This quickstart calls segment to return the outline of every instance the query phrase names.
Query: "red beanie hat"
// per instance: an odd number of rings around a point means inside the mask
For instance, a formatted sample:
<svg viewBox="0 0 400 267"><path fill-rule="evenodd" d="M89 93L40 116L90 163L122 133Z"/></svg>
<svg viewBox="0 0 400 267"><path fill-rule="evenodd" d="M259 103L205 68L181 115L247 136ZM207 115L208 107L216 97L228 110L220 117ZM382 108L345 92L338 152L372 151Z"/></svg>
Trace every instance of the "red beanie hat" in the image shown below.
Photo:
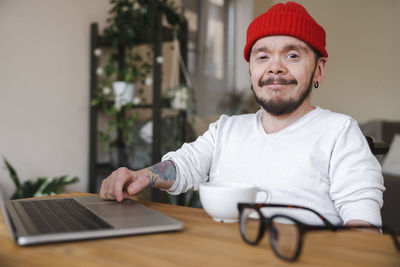
<svg viewBox="0 0 400 267"><path fill-rule="evenodd" d="M251 49L253 45L258 39L269 36L278 35L284 35L294 37L303 41L310 45L324 57L328 57L328 54L325 48L326 40L324 29L310 16L304 7L297 3L292 2L288 2L285 4L280 3L274 5L265 13L257 17L249 26L247 32L246 45L244 49L244 59L249 62Z"/></svg>

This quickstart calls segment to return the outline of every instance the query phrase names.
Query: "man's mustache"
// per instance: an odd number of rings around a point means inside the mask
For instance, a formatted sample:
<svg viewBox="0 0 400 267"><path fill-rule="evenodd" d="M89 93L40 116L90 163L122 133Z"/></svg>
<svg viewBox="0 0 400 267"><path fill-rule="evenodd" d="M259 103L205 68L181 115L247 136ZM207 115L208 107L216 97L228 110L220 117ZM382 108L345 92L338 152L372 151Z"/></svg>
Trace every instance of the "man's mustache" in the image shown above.
<svg viewBox="0 0 400 267"><path fill-rule="evenodd" d="M258 85L261 87L265 85L280 84L287 85L292 84L296 84L297 86L297 80L293 79L287 79L280 77L276 78L272 77L270 77L265 80L260 80Z"/></svg>

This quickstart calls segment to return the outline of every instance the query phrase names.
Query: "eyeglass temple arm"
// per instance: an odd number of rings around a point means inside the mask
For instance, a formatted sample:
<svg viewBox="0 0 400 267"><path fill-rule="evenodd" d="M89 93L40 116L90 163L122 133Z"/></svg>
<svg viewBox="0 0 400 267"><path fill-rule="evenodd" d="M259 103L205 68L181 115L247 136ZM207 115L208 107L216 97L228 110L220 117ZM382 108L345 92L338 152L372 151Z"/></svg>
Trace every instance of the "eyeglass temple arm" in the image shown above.
<svg viewBox="0 0 400 267"><path fill-rule="evenodd" d="M340 230L362 229L380 229L386 232L390 235L397 250L398 251L400 252L400 244L396 236L396 235L392 229L385 226L380 227L374 226L363 225L347 226L325 226L303 225L303 227L305 226L309 232L309 230L311 230L315 231L322 230L330 230L334 232Z"/></svg>
<svg viewBox="0 0 400 267"><path fill-rule="evenodd" d="M386 226L381 226L383 227L379 227L384 231L387 232L391 236L394 243L398 251L400 252L400 243L397 238L396 235L396 233L390 228Z"/></svg>
<svg viewBox="0 0 400 267"><path fill-rule="evenodd" d="M265 207L274 207L293 208L302 209L307 210L313 213L319 217L324 223L326 227L335 227L334 225L323 216L319 213L312 209L306 207L293 205L282 204L278 204L258 203L239 203L238 206L238 208L243 208L247 206L251 208L251 207L255 207L259 209Z"/></svg>
<svg viewBox="0 0 400 267"><path fill-rule="evenodd" d="M324 223L326 227L334 227L334 225L323 216L319 213L309 208L305 207L299 207L301 208L312 212L318 216Z"/></svg>
<svg viewBox="0 0 400 267"><path fill-rule="evenodd" d="M334 227L334 225L323 216L321 214L314 210L313 209L301 206L292 205L278 204L262 204L262 207L278 207L295 208L300 209L307 210L313 213L319 217L324 223L326 227Z"/></svg>

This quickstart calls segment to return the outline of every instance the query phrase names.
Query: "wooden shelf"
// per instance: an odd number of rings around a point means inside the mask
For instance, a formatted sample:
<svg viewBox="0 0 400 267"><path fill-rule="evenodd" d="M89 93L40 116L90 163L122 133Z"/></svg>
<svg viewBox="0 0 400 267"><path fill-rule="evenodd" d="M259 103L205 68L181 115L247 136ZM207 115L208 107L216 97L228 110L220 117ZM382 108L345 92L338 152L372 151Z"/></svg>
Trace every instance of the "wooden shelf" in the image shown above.
<svg viewBox="0 0 400 267"><path fill-rule="evenodd" d="M161 16L157 16L155 23L156 31L154 41L144 40L142 44L152 43L153 51L153 103L149 104L133 105L132 109L152 109L153 131L152 156L152 163L155 164L161 160L161 109L170 107L161 99L161 87L162 73L161 69L162 65L157 62L156 58L162 56L162 42L173 40L172 30L162 26ZM98 127L97 123L98 111L96 107L90 105L90 131L89 154L89 187L88 191L92 193L96 193L99 186L97 173L111 168L111 164L97 163L97 143ZM94 49L102 47L110 47L110 43L105 42L99 33L98 27L98 23L92 23L90 30L90 38L91 42L90 49L90 102L95 96L95 92L98 87L98 79L96 72L99 62L98 58L94 55ZM180 26L178 34L183 61L187 63L187 23ZM180 70L180 79L183 83L185 77ZM157 195L152 199L157 201ZM182 129L183 133L185 133L185 129ZM184 134L181 138L186 138ZM186 119L186 113L183 117Z"/></svg>
<svg viewBox="0 0 400 267"><path fill-rule="evenodd" d="M173 41L173 32L170 28L163 26L162 29L162 40L163 42L168 41ZM98 40L97 42L100 47L111 47L111 43L110 43L105 40L100 36L98 36ZM151 43L151 40L142 40L142 41L137 44L139 45L147 44Z"/></svg>

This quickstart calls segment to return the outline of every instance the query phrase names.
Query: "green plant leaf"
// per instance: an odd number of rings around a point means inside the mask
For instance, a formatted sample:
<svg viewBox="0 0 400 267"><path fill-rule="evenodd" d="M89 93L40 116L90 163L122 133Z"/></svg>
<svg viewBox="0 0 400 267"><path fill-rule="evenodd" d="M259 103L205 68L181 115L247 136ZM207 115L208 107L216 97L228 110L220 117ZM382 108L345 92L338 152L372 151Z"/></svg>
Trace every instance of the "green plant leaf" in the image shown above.
<svg viewBox="0 0 400 267"><path fill-rule="evenodd" d="M65 175L64 176L54 177L51 178L47 177L39 177L33 180L28 180L22 184L20 192L15 192L11 199L16 199L32 197L47 196L63 193L65 192L65 186L69 184L75 183L79 181L79 179L77 176Z"/></svg>
<svg viewBox="0 0 400 267"><path fill-rule="evenodd" d="M97 106L100 102L100 100L98 99L94 99L91 101L91 105L93 106Z"/></svg>
<svg viewBox="0 0 400 267"><path fill-rule="evenodd" d="M186 206L190 207L194 207L194 204L198 201L199 197L199 191L189 191L190 196L188 202L187 201Z"/></svg>
<svg viewBox="0 0 400 267"><path fill-rule="evenodd" d="M22 188L22 194L16 198L22 198L35 197L35 193L39 190L40 186L45 182L47 178L45 177L40 177L33 180L29 180L23 183Z"/></svg>
<svg viewBox="0 0 400 267"><path fill-rule="evenodd" d="M17 173L10 163L9 163L5 157L3 157L3 160L6 166L10 176L14 183L18 191L20 190L21 186Z"/></svg>
<svg viewBox="0 0 400 267"><path fill-rule="evenodd" d="M131 129L133 126L135 122L137 117L136 114L132 114L132 115L128 117L126 124L128 129Z"/></svg>
<svg viewBox="0 0 400 267"><path fill-rule="evenodd" d="M41 180L42 183L34 195L35 197L53 195L63 193L65 192L65 186L79 181L79 178L75 176L69 175L65 175L63 176L48 178L44 178L44 180Z"/></svg>

